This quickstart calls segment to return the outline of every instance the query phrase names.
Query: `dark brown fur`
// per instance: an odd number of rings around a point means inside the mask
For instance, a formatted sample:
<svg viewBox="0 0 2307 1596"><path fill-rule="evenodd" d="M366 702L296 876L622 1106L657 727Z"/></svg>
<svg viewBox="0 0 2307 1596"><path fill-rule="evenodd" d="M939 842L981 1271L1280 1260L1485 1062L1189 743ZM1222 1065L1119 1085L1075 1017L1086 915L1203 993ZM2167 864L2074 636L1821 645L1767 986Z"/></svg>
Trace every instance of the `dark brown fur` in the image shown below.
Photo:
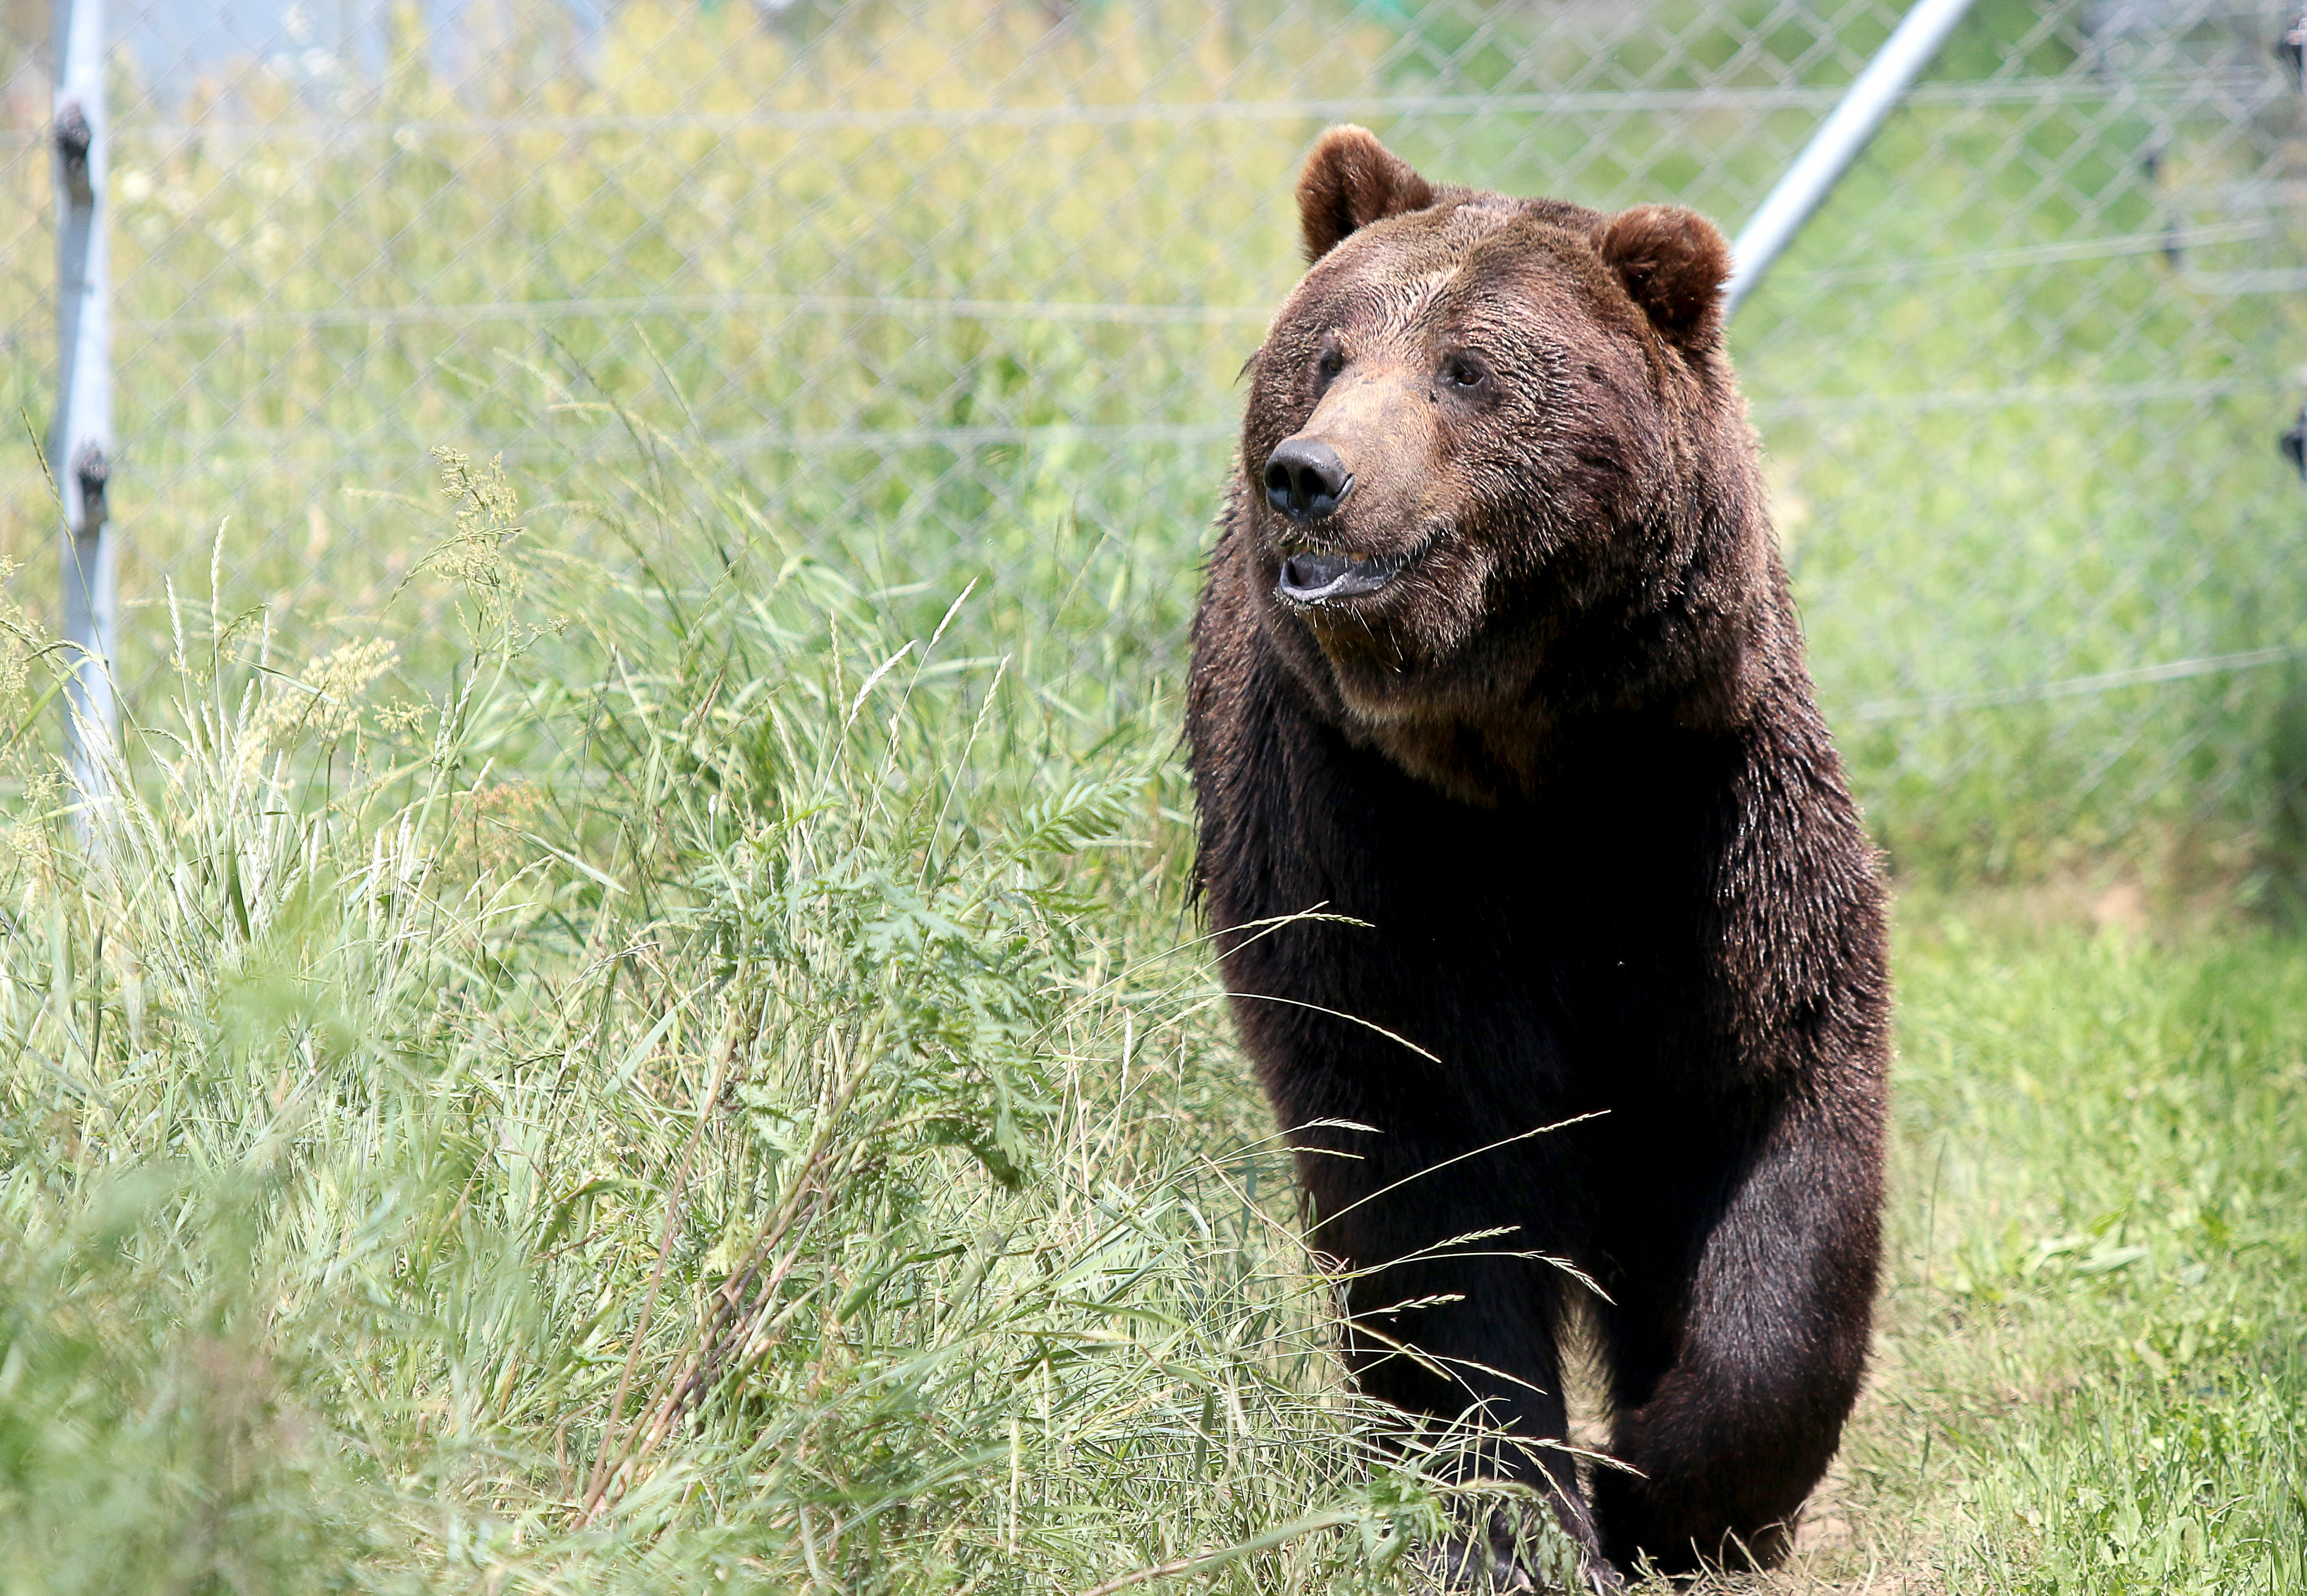
<svg viewBox="0 0 2307 1596"><path fill-rule="evenodd" d="M1641 1554L1670 1570L1780 1556L1794 1516L1832 1454L1862 1375L1876 1273L1890 984L1875 862L1818 711L1767 516L1754 443L1722 344L1718 290L1729 262L1719 233L1691 212L1650 206L1616 215L1427 184L1359 129L1334 129L1316 148L1299 192L1312 264L1254 361L1240 460L1195 626L1187 726L1203 823L1199 867L1241 1038L1298 1154L1318 1246L1351 1270L1349 1358L1367 1389L1413 1413L1452 1419L1472 1408L1532 1440L1565 1436L1560 1341L1567 1323L1590 1321L1607 1364L1615 1454L1640 1473L1598 1470L1588 1503L1563 1452L1509 1449L1493 1466L1548 1484L1600 1587ZM1293 437L1333 444L1355 476L1333 514L1293 519L1266 503L1267 457ZM1398 574L1364 596L1306 601L1281 590L1285 558L1346 555ZM1559 1270L1517 1250L1570 1258L1608 1294L1592 1301ZM1364 922L1252 926L1313 909ZM1446 1239L1503 1225L1513 1235L1432 1253ZM1532 1128L1591 1113L1574 1128L1509 1142Z"/></svg>

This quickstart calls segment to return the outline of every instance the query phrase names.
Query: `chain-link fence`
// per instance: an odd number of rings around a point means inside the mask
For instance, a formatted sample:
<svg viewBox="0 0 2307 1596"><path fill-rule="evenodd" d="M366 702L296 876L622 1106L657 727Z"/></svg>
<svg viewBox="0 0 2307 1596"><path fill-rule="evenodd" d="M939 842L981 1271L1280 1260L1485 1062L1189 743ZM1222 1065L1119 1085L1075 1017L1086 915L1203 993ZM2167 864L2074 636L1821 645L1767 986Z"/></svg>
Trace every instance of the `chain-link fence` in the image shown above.
<svg viewBox="0 0 2307 1596"><path fill-rule="evenodd" d="M219 523L228 601L293 607L321 632L365 625L411 558L406 513L353 487L421 494L437 442L502 453L533 495L560 493L566 466L650 465L647 417L735 482L779 539L849 550L893 596L938 612L969 574L990 574L1016 643L1112 692L1171 675L1241 397L1234 377L1296 269L1290 186L1308 143L1331 121L1364 122L1431 176L1607 206L1664 198L1742 221L1900 17L1897 0L1233 0L1230 2L317 0L119 0L112 20L118 417L112 510L124 543L121 672L132 712L165 650L161 579L204 594ZM1904 870L2023 876L2114 857L2228 883L2287 871L2307 837L2284 800L2307 771L2303 490L2276 451L2307 356L2301 103L2273 54L2286 19L2275 0L1980 1L1733 327L1824 696L1881 832ZM53 256L46 8L6 0L0 240L7 405L39 433L52 401ZM22 604L52 591L54 517L30 441L10 450L0 545Z"/></svg>

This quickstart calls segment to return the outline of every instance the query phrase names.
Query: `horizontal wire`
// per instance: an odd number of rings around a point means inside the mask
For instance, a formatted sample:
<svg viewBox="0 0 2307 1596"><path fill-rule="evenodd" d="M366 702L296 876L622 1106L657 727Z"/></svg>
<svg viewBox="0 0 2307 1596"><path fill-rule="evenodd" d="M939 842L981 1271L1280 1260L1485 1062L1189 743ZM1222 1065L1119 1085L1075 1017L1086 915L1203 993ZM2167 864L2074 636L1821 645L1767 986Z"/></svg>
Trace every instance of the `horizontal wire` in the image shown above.
<svg viewBox="0 0 2307 1596"><path fill-rule="evenodd" d="M1231 424L1051 424L799 430L768 427L702 435L692 442L698 450L733 456L769 453L809 454L849 450L888 451L923 447L957 450L1002 445L1042 446L1076 443L1180 445L1236 437L1239 429ZM2275 394L2278 387L2271 382L2235 380L2191 382L2046 386L1977 392L1863 395L1838 399L1759 401L1749 408L1758 420L2027 408L2078 408L2192 402L2250 393ZM242 432L176 435L170 450L225 464L237 455L254 464L399 459L402 449L387 443L296 450L286 445L308 434ZM475 446L506 450L509 458L538 459L580 451L589 458L630 458L639 451L622 433L610 433L590 445L531 442L526 434L500 442L479 441ZM421 446L410 440L411 459L422 454Z"/></svg>
<svg viewBox="0 0 2307 1596"><path fill-rule="evenodd" d="M2114 407L2175 402L2196 402L2251 393L2277 394L2283 386L2272 377L2245 379L2020 386L1993 390L1865 394L1772 399L1750 403L1750 415L1759 419L1786 419L1879 414L1904 414L2045 407Z"/></svg>
<svg viewBox="0 0 2307 1596"><path fill-rule="evenodd" d="M809 454L853 450L891 451L916 448L968 449L1003 445L1052 446L1074 443L1189 445L1237 438L1239 428L1231 423L1106 424L1054 423L802 430L768 426L701 435L690 442L697 450L734 457L779 453ZM1755 401L1749 413L1758 420L2043 407L2065 408L2185 402L2280 390L2271 379L2043 386L1970 392L1885 394ZM291 446L310 433L241 431L176 434L169 450L212 466L322 464L330 461L421 460L425 447L416 440L298 450ZM591 459L635 457L639 451L627 434L615 431L585 442L538 442L527 433L496 441L477 437L474 447L505 451L509 459L548 459L577 453Z"/></svg>
<svg viewBox="0 0 2307 1596"><path fill-rule="evenodd" d="M218 314L121 320L123 329L154 334L194 335L290 327L396 326L458 322L535 322L694 314L885 315L902 318L1196 326L1265 326L1273 310L1239 306L771 293L605 296L536 301L445 302L374 307L339 306L304 310L266 310Z"/></svg>
<svg viewBox="0 0 2307 1596"><path fill-rule="evenodd" d="M533 133L568 133L773 131L801 132L1147 125L1419 116L1549 116L1831 110L1847 85L1669 90L1586 90L1497 94L1313 97L1261 100L1008 106L684 112L388 120L153 123L115 122L115 145L216 137L251 141L287 137L346 139L450 134L487 137ZM2117 102L2152 105L2260 100L2284 91L2271 75L2227 73L2128 79L2094 74L1981 82L1925 82L1909 90L1903 105L1942 109L2002 106ZM0 133L0 150L47 143L46 129Z"/></svg>
<svg viewBox="0 0 2307 1596"><path fill-rule="evenodd" d="M2273 218L2251 221L2212 224L1911 260L1881 264L1788 272L1785 279L1825 287L1900 282L1913 279L2183 250L2213 244L2243 241L2266 236L2277 228Z"/></svg>
<svg viewBox="0 0 2307 1596"><path fill-rule="evenodd" d="M2196 677L2251 669L2288 660L2307 652L2307 645L2283 645L2224 655L2201 656L2030 685L1917 699L1876 701L1861 704L1850 712L1850 718L1860 721L1902 719L2101 693L2133 686L2153 685Z"/></svg>
<svg viewBox="0 0 2307 1596"><path fill-rule="evenodd" d="M518 322L726 314L888 316L894 318L1154 326L1265 327L1274 313L1258 306L1030 300L1001 298L734 292L731 293L587 296L556 299L253 310L211 314L120 319L122 329L158 336L197 336L289 328L381 327L498 322ZM2276 228L2271 219L2074 240L1918 260L1783 274L1781 280L1828 287L1886 283L2171 251L2266 236ZM2296 285L2303 273L2266 273ZM2208 274L2190 273L2190 285Z"/></svg>
<svg viewBox="0 0 2307 1596"><path fill-rule="evenodd" d="M2273 268L2207 272L2187 268L2181 272L2181 279L2189 288L2208 295L2237 296L2269 294L2295 294L2307 290L2307 269Z"/></svg>
<svg viewBox="0 0 2307 1596"><path fill-rule="evenodd" d="M769 427L683 439L684 449L733 457L770 453L810 454L850 450L892 451L912 448L967 449L1007 445L1059 445L1071 443L1178 445L1235 440L1240 429L1232 424L1138 424L1113 425L1053 423L1042 425L844 428L809 432ZM285 445L309 433L238 431L177 435L170 440L170 452L188 456L176 469L180 475L200 467L325 464L330 461L397 461L431 470L427 447L410 438L403 447L385 442L340 448L291 449ZM538 442L528 433L494 439L476 434L471 447L515 460L579 457L589 459L640 458L645 451L621 430L582 440Z"/></svg>

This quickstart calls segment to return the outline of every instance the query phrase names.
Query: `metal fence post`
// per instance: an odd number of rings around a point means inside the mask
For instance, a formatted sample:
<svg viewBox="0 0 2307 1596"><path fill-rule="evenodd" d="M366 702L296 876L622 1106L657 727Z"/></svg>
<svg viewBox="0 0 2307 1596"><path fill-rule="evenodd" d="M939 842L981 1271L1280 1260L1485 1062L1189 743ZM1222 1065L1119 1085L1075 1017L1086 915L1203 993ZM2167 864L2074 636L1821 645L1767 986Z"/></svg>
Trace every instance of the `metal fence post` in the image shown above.
<svg viewBox="0 0 2307 1596"><path fill-rule="evenodd" d="M101 797L109 781L105 756L117 733L117 708L113 675L116 553L107 524L113 417L107 187L108 160L103 0L55 0L54 36L58 64L54 127L58 210L57 256L59 399L47 449L64 511L61 548L63 637L71 648L66 735L69 767L85 802Z"/></svg>
<svg viewBox="0 0 2307 1596"><path fill-rule="evenodd" d="M1969 9L1974 0L1917 0L1733 243L1733 272L1725 287L1724 318L1734 314L1875 132L1916 77Z"/></svg>
<svg viewBox="0 0 2307 1596"><path fill-rule="evenodd" d="M2294 89L2307 94L2307 5L2294 12L2289 25L2275 45L2276 56L2283 64ZM2303 479L2307 481L2307 404L2303 404L2290 428L2278 436L2278 448Z"/></svg>

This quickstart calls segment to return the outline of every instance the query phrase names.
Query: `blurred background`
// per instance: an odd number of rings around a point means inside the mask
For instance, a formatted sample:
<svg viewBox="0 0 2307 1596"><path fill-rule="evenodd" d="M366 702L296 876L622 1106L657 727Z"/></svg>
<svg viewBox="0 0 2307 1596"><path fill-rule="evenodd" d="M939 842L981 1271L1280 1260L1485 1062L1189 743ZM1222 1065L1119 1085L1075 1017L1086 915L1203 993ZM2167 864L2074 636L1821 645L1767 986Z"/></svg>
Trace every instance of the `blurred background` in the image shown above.
<svg viewBox="0 0 2307 1596"><path fill-rule="evenodd" d="M128 714L164 689L167 586L270 613L313 649L366 634L415 557L394 496L431 494L436 444L502 456L525 499L563 502L556 537L587 537L581 504L681 465L731 485L780 540L852 557L923 633L972 577L985 582L963 622L981 651L1016 654L1040 691L1093 722L1173 699L1188 615L1238 424L1239 369L1298 269L1291 187L1307 146L1331 122L1363 122L1431 177L1607 207L1667 199L1743 223L1900 16L1881 0L180 0L109 7L117 405L112 511L123 547L119 674ZM1822 693L1877 834L1906 882L2065 886L2116 914L2161 894L2286 908L2307 877L2307 491L2277 449L2307 368L2307 164L2300 97L2274 53L2288 15L2265 0L1980 0L1732 327ZM9 414L0 537L13 600L55 630L56 514L38 457L56 382L50 25L46 0L5 0L0 56L0 399Z"/></svg>

